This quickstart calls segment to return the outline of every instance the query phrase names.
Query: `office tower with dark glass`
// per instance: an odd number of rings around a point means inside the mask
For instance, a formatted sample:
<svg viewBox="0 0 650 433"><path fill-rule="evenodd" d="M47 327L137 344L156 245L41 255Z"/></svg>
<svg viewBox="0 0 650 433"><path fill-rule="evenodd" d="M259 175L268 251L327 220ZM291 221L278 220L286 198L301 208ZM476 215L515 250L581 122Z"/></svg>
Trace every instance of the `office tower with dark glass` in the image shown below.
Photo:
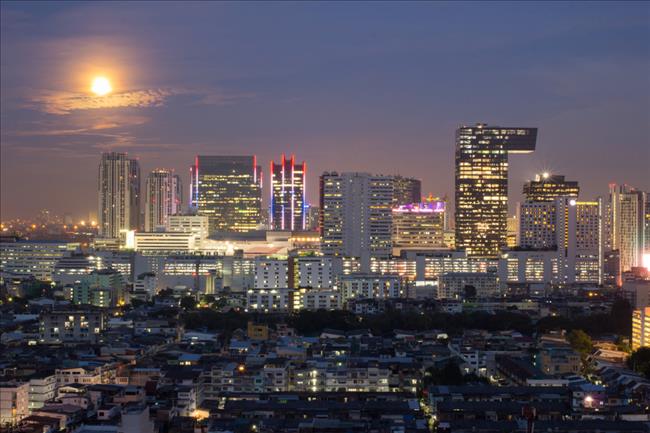
<svg viewBox="0 0 650 433"><path fill-rule="evenodd" d="M98 185L98 196L99 236L106 238L118 238L122 230L137 230L139 226L140 206L140 172L138 160L129 159L126 153L111 152L102 154L99 166Z"/></svg>
<svg viewBox="0 0 650 433"><path fill-rule="evenodd" d="M181 214L182 206L182 190L180 177L175 174L173 170L165 169L156 169L149 174L146 181L145 194L145 217L144 228L145 232L152 232L161 227L167 226L169 216Z"/></svg>
<svg viewBox="0 0 650 433"><path fill-rule="evenodd" d="M528 181L524 184L523 191L527 201L536 202L550 202L559 197L568 197L577 198L579 194L579 186L577 181L566 181L565 176L546 173L537 174L535 180Z"/></svg>
<svg viewBox="0 0 650 433"><path fill-rule="evenodd" d="M305 189L306 163L296 164L294 154L288 160L283 153L280 164L270 163L270 194L269 225L272 230L305 230L307 226L307 209Z"/></svg>
<svg viewBox="0 0 650 433"><path fill-rule="evenodd" d="M255 156L208 156L200 155L195 158L195 162L191 169L190 205L198 215L208 216L210 223L210 232L247 232L259 229L261 223L262 179L262 173Z"/></svg>
<svg viewBox="0 0 650 433"><path fill-rule="evenodd" d="M397 207L422 202L421 184L421 180L414 178L404 177L399 175L393 177L394 187L394 207Z"/></svg>
<svg viewBox="0 0 650 433"><path fill-rule="evenodd" d="M392 251L392 224L393 178L389 176L373 175L366 173L348 173L324 172L320 178L320 205L321 251L326 255L367 258L372 257L389 257Z"/></svg>
<svg viewBox="0 0 650 433"><path fill-rule="evenodd" d="M535 150L537 132L537 128L520 128L488 126L483 123L472 127L463 126L456 130L455 175L455 196L456 248L465 250L469 256L496 257L507 244L508 155L512 153L529 153Z"/></svg>

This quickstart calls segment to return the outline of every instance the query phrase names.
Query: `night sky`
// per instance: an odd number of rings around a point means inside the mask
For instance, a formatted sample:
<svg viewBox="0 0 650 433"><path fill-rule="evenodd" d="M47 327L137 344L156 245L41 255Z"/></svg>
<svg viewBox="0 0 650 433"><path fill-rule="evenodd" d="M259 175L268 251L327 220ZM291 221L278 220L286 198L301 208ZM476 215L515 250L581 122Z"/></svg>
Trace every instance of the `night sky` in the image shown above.
<svg viewBox="0 0 650 433"><path fill-rule="evenodd" d="M523 181L546 169L580 182L585 200L605 193L609 182L625 183L650 191L650 3L598 2L556 3L384 3L153 3L25 3L1 3L1 218L28 216L43 208L84 218L97 209L97 167L101 151L125 151L140 159L143 177L154 167L175 168L187 186L189 166L195 154L256 154L268 177L268 162L287 152L308 163L308 201L317 205L317 177L323 170L354 171L409 175L423 179L423 192L453 197L454 131L459 125L480 122L504 126L539 127L537 152L511 158L511 209L519 198ZM115 92L101 99L88 93L92 77L102 74L111 80Z"/></svg>

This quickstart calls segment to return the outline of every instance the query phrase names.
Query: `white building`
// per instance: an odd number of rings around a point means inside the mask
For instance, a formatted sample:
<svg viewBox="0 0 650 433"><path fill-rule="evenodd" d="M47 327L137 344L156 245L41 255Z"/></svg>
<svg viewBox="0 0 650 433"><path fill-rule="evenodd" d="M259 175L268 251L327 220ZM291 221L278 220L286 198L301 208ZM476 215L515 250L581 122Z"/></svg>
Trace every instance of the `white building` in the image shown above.
<svg viewBox="0 0 650 433"><path fill-rule="evenodd" d="M347 173L325 172L320 176L321 188L321 251L327 255L354 257L389 257L392 252L392 222L393 178L389 176L375 176L365 173Z"/></svg>
<svg viewBox="0 0 650 433"><path fill-rule="evenodd" d="M289 288L288 271L288 259L272 258L259 257L255 259L255 281L254 288L274 289Z"/></svg>
<svg viewBox="0 0 650 433"><path fill-rule="evenodd" d="M343 264L342 258L322 256L293 256L289 258L289 287L294 288L331 288L336 286L339 276L342 274Z"/></svg>
<svg viewBox="0 0 650 433"><path fill-rule="evenodd" d="M173 170L165 169L158 169L152 171L148 176L146 180L145 197L145 215L144 228L145 232L153 232L165 227L168 223L169 216L177 214L181 212L182 204L182 189L180 177L175 174Z"/></svg>
<svg viewBox="0 0 650 433"><path fill-rule="evenodd" d="M74 254L70 256L65 256L58 260L55 265L53 271L52 280L58 284L62 285L73 284L79 281L81 277L85 276L96 270L104 269L103 261L100 256L89 255L85 254Z"/></svg>
<svg viewBox="0 0 650 433"><path fill-rule="evenodd" d="M475 289L477 298L486 298L495 296L498 292L497 275L493 272L452 272L442 274L439 279L438 292L438 299L464 299L467 287L472 287Z"/></svg>
<svg viewBox="0 0 650 433"><path fill-rule="evenodd" d="M499 261L498 272L499 280L503 285L512 284L518 284L539 285L541 288L547 284L556 284L560 282L559 269L559 262L556 251L552 250L514 250L504 253Z"/></svg>
<svg viewBox="0 0 650 433"><path fill-rule="evenodd" d="M0 277L4 278L17 277L33 277L38 280L47 281L52 281L53 274L56 263L62 258L70 256L80 245L77 243L71 243L52 241L4 241L0 243Z"/></svg>
<svg viewBox="0 0 650 433"><path fill-rule="evenodd" d="M25 382L21 383L14 381L9 382L0 382L0 427L13 426L29 415L29 384Z"/></svg>
<svg viewBox="0 0 650 433"><path fill-rule="evenodd" d="M55 372L57 387L60 388L72 384L80 384L85 385L102 384L102 368L98 367L94 368L90 367L74 367L72 368L66 368L56 369Z"/></svg>
<svg viewBox="0 0 650 433"><path fill-rule="evenodd" d="M135 250L144 254L158 254L181 253L186 253L196 251L200 246L200 241L197 241L197 237L195 233L173 232L145 232L135 234Z"/></svg>
<svg viewBox="0 0 650 433"><path fill-rule="evenodd" d="M384 275L364 273L356 273L341 277L341 298L342 302L346 302L350 299L376 299L399 298L406 297L406 288L404 287L402 279L398 276L392 275Z"/></svg>
<svg viewBox="0 0 650 433"><path fill-rule="evenodd" d="M257 289L249 289L246 293L247 307L247 311L273 312L285 312L291 310L293 307L293 290L285 288L281 289Z"/></svg>
<svg viewBox="0 0 650 433"><path fill-rule="evenodd" d="M29 381L29 410L32 411L42 407L49 401L55 398L57 389L56 374L49 374L38 377L32 377Z"/></svg>
<svg viewBox="0 0 650 433"><path fill-rule="evenodd" d="M543 282L555 282L563 284L582 283L602 284L603 252L603 210L601 201L579 201L572 197L559 197L551 202L527 202L521 205L519 210L520 226L520 246L524 249L540 249L553 250L555 254L555 275L551 279L548 271L544 272L543 280L539 271L534 271ZM515 274L509 271L509 279Z"/></svg>
<svg viewBox="0 0 650 433"><path fill-rule="evenodd" d="M167 219L167 231L176 232L193 233L197 235L197 238L202 240L208 237L209 233L209 218L204 215L170 215Z"/></svg>
<svg viewBox="0 0 650 433"><path fill-rule="evenodd" d="M147 272L139 275L134 282L133 289L132 298L147 302L152 300L153 296L155 296L157 292L157 286L158 280L155 273L151 272Z"/></svg>
<svg viewBox="0 0 650 433"><path fill-rule="evenodd" d="M334 289L312 289L302 288L293 292L293 310L309 310L313 311L320 310L335 310L342 309L341 296L339 291Z"/></svg>

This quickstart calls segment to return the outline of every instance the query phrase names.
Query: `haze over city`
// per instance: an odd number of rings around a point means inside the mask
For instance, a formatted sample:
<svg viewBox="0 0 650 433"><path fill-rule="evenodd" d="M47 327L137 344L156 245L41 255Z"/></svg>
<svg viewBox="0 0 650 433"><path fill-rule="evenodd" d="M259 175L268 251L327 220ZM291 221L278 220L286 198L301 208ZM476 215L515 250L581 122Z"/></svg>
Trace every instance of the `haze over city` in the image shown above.
<svg viewBox="0 0 650 433"><path fill-rule="evenodd" d="M188 170L195 154L256 155L268 177L268 162L287 152L308 163L307 202L318 202L317 177L324 170L400 174L423 179L422 192L454 198L454 132L460 124L482 123L539 128L535 153L510 159L510 211L521 196L521 185L541 171L550 171L580 182L582 196L589 199L606 193L610 181L650 191L650 111L649 4L640 2L517 3L495 2L467 4L441 3L304 3L133 3L121 8L109 2L3 2L1 8L1 204L2 218L27 217L43 208L84 218L96 210L98 160L102 151L121 151L139 159L144 173L156 167L174 168L188 186ZM96 75L110 79L112 94L98 104L89 90Z"/></svg>

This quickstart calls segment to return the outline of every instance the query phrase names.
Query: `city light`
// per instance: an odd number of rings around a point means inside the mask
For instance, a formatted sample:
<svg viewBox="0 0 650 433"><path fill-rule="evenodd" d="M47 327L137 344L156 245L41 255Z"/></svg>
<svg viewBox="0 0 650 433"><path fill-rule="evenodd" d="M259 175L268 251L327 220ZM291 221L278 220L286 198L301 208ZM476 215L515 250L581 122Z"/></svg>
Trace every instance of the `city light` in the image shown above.
<svg viewBox="0 0 650 433"><path fill-rule="evenodd" d="M1 2L2 26L2 172L0 243L0 430L44 432L62 426L75 431L286 433L328 431L435 432L650 432L650 382L646 350L650 351L650 193L645 142L648 83L639 67L650 49L645 3L577 2L558 15L555 4L428 3L392 2L387 9L362 2L332 2L325 7L292 4L197 2L190 7L159 1L143 4L83 1L45 8L21 2ZM599 62L566 64L568 51ZM625 110L611 99L624 94ZM598 26L584 26L586 16Z"/></svg>

